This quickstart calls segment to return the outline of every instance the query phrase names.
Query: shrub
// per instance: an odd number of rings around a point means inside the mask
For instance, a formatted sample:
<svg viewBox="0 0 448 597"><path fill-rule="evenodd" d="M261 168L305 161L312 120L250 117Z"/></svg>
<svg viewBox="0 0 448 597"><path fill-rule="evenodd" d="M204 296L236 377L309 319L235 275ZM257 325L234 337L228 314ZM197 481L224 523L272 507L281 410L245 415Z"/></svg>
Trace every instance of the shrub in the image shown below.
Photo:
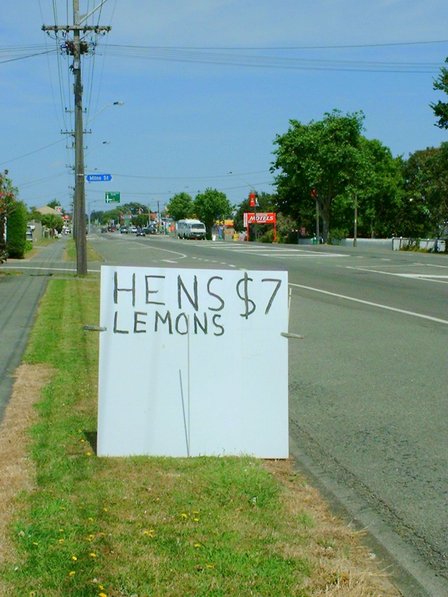
<svg viewBox="0 0 448 597"><path fill-rule="evenodd" d="M23 259L25 254L26 246L27 216L27 211L23 202L16 202L13 211L8 215L7 224L7 251L9 257Z"/></svg>

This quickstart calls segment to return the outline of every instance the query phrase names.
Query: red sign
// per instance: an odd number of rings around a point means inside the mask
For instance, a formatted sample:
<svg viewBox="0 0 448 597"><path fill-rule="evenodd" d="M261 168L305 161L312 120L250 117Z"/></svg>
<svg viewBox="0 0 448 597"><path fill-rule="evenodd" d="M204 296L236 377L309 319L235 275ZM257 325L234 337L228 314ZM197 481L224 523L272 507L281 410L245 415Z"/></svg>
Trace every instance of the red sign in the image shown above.
<svg viewBox="0 0 448 597"><path fill-rule="evenodd" d="M249 195L249 206L251 207L255 207L257 204L257 200L256 193L252 191Z"/></svg>
<svg viewBox="0 0 448 597"><path fill-rule="evenodd" d="M258 224L276 224L276 212L261 213L263 212L256 213L250 212L244 212L243 217L243 222L245 227L251 224L257 223Z"/></svg>

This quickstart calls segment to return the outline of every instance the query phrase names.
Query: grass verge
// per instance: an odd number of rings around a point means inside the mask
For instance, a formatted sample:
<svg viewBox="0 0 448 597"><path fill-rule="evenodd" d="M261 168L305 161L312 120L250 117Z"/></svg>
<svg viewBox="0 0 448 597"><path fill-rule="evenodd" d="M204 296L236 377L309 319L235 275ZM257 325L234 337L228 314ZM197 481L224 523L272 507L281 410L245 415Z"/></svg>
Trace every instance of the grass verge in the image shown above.
<svg viewBox="0 0 448 597"><path fill-rule="evenodd" d="M37 404L37 420L28 431L31 435L28 449L32 455L34 483L15 498L14 517L8 524L15 551L1 564L0 575L7 595L46 597L66 595L111 597L122 596L295 596L330 595L350 596L399 594L375 568L356 534L330 516L316 492L286 463L265 463L249 458L97 458L95 454L98 336L83 331L81 326L98 321L99 282L82 279L55 279L50 282L26 354L25 363L52 372Z"/></svg>

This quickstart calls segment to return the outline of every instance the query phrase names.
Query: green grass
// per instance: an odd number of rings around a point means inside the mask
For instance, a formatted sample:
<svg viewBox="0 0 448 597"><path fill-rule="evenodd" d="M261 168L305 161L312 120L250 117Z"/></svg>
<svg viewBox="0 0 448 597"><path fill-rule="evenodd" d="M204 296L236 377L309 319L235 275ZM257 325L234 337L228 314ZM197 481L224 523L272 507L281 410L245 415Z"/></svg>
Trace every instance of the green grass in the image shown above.
<svg viewBox="0 0 448 597"><path fill-rule="evenodd" d="M32 429L32 455L36 469L36 489L21 496L20 518L14 521L12 531L17 541L18 563L6 567L0 573L14 588L12 594L41 596L64 595L190 595L194 596L255 595L307 595L303 582L312 572L307 557L295 555L291 546L303 547L304 535L300 534L304 519L311 524L303 513L292 522L283 506L281 485L258 461L248 458L146 458L98 459L92 445L96 429L97 362L97 335L82 330L82 325L95 323L98 318L99 286L96 281L76 280L52 280L33 332L25 361L53 366L55 372L38 405L39 421Z"/></svg>
<svg viewBox="0 0 448 597"><path fill-rule="evenodd" d="M87 255L87 262L102 262L103 260L102 256L94 250L91 244L87 241L86 245ZM69 261L76 262L76 248L74 239L70 238L67 243L66 248L66 259Z"/></svg>
<svg viewBox="0 0 448 597"><path fill-rule="evenodd" d="M38 419L30 430L30 452L35 472L35 485L16 497L10 531L16 549L0 567L0 595L47 597L73 596L130 597L229 597L307 597L313 595L358 596L398 595L373 568L356 535L330 516L315 491L287 466L248 458L97 458L95 454L98 352L98 334L83 331L84 324L96 324L99 312L99 281L93 278L51 279L32 333L24 361L53 371L37 405Z"/></svg>

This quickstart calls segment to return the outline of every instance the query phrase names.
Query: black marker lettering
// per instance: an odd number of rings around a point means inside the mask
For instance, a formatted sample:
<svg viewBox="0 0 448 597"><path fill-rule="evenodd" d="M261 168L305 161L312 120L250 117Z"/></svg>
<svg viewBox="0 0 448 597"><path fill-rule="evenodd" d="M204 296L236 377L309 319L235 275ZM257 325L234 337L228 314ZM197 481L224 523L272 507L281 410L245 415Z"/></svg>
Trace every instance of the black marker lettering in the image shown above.
<svg viewBox="0 0 448 597"><path fill-rule="evenodd" d="M132 288L119 288L118 285L118 276L117 272L114 272L114 289L113 293L114 297L114 303L117 304L118 302L118 292L131 292L132 294L132 306L135 306L135 272L132 276Z"/></svg>
<svg viewBox="0 0 448 597"><path fill-rule="evenodd" d="M198 286L197 275L194 276L193 285L193 290L194 296L192 297L188 291L180 275L177 277L178 283L178 305L179 309L182 309L182 290L190 303L197 312L199 307L198 304Z"/></svg>
<svg viewBox="0 0 448 597"><path fill-rule="evenodd" d="M198 332L199 327L205 335L208 331L208 326L207 315L205 312L203 315L203 320L202 324L197 314L194 314L194 320L193 318L194 324L194 333L197 334Z"/></svg>
<svg viewBox="0 0 448 597"><path fill-rule="evenodd" d="M175 324L175 328L177 332L181 335L187 335L189 330L189 321L188 317L185 313L181 313L176 317ZM184 330L181 329L181 322L183 319L185 326Z"/></svg>
<svg viewBox="0 0 448 597"><path fill-rule="evenodd" d="M217 322L221 317L222 316L218 314L214 314L212 318L212 323L213 321L214 326L220 330L220 333L214 332L214 336L222 336L224 333L225 332L224 327Z"/></svg>
<svg viewBox="0 0 448 597"><path fill-rule="evenodd" d="M147 316L147 312L141 312L135 311L134 314L134 330L133 328L134 333L146 333L146 325L146 320L143 320L139 319L139 316ZM143 329L138 329L138 325L142 325L145 326L145 328Z"/></svg>
<svg viewBox="0 0 448 597"><path fill-rule="evenodd" d="M155 318L154 331L157 332L159 328L158 329L158 324L159 320L162 324L164 324L168 323L168 328L169 334L173 334L172 321L171 314L168 310L164 318L158 311L156 311L155 316Z"/></svg>
<svg viewBox="0 0 448 597"><path fill-rule="evenodd" d="M118 312L117 310L114 314L114 324L113 331L114 333L123 334L128 334L129 332L130 331L122 330L118 329Z"/></svg>
<svg viewBox="0 0 448 597"><path fill-rule="evenodd" d="M150 290L150 279L165 279L165 276L153 275L146 275L145 277L146 295L146 301L145 299L146 304L152 304L163 305L166 303L162 301L157 301L149 300L150 295L153 294L158 294L159 290Z"/></svg>
<svg viewBox="0 0 448 597"><path fill-rule="evenodd" d="M281 286L282 282L280 279L262 279L262 282L272 282L276 283L276 285L269 301L266 308L265 313L267 315L270 310L276 295L278 291Z"/></svg>
<svg viewBox="0 0 448 597"><path fill-rule="evenodd" d="M213 280L223 280L223 278L219 276L214 276L209 279L209 280L207 284L207 290L210 296L212 296L217 299L220 303L220 306L215 308L211 307L207 308L211 311L220 311L224 308L225 304L225 303L221 296L211 291L210 287Z"/></svg>

